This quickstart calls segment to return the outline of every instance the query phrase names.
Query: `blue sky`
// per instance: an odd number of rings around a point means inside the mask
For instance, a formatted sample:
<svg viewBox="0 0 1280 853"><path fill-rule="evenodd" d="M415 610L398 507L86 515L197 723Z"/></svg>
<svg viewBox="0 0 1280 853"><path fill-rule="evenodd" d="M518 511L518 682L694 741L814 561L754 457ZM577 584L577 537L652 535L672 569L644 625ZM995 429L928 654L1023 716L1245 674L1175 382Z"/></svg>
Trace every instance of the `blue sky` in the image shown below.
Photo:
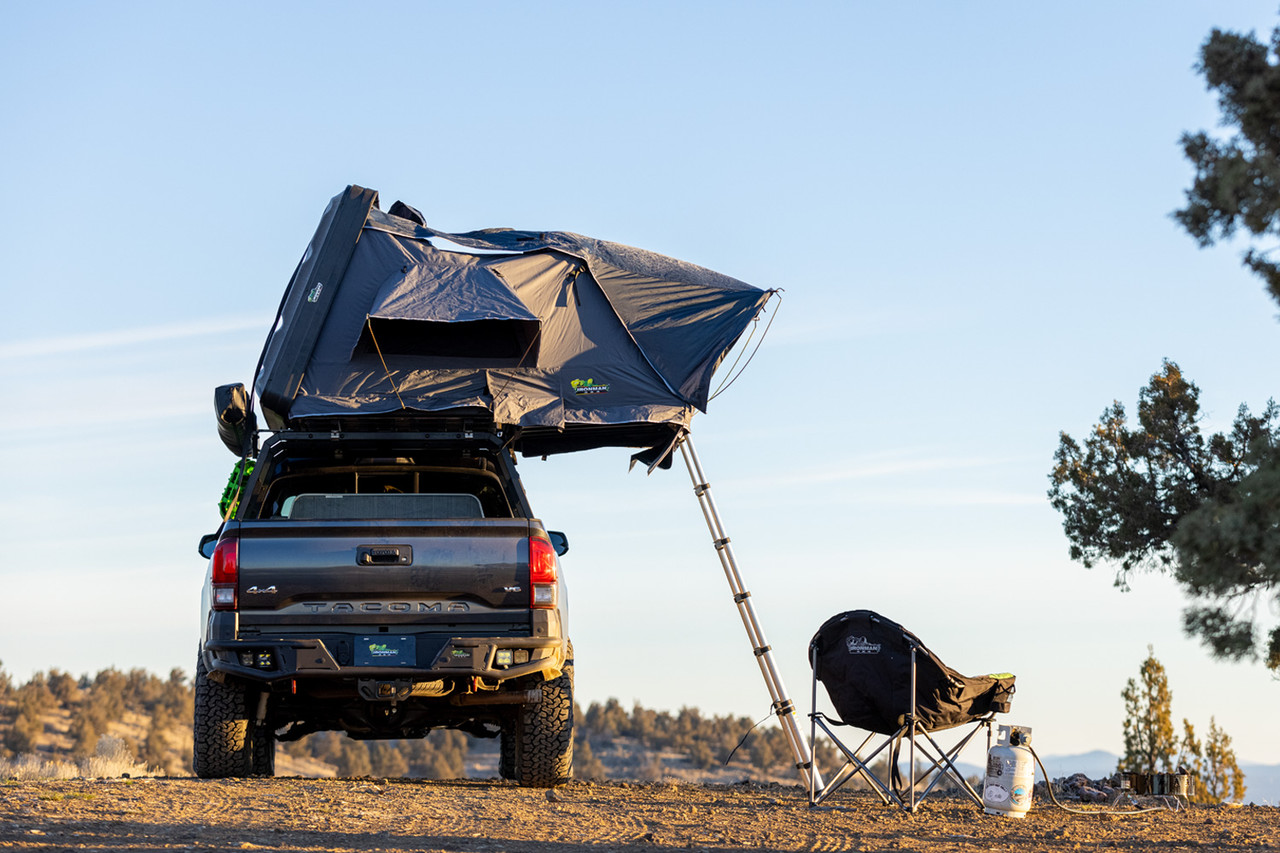
<svg viewBox="0 0 1280 853"><path fill-rule="evenodd" d="M486 4L218 4L48 4L11 10L0 38L0 154L5 180L0 368L11 403L0 411L0 538L8 554L0 568L0 661L20 680L36 670L193 666L203 568L194 543L216 525L216 503L232 461L214 434L212 387L249 379L279 297L328 199L352 182L418 207L433 226L452 231L494 226L569 230L661 251L785 293L771 333L747 373L696 422L694 436L761 620L794 698L807 705L806 643L819 624L837 611L866 606L904 623L960 671L1015 671L1020 687L1009 721L1033 727L1041 754L1121 748L1122 689L1152 645L1169 672L1176 719L1224 726L1244 760L1280 763L1280 743L1267 719L1280 687L1260 665L1217 663L1178 630L1182 596L1166 578L1139 576L1128 594L1113 589L1109 570L1075 566L1044 491L1059 429L1082 434L1115 397L1128 403L1167 356L1201 386L1208 427L1225 427L1242 401L1257 409L1276 393L1277 308L1239 265L1239 245L1202 251L1169 220L1192 174L1176 143L1183 130L1215 127L1218 109L1191 66L1212 26L1269 34L1278 17L1273 3L1087 3L1051 8L1029 3L804 4ZM601 451L520 465L536 511L573 541L568 557L580 698L764 717L769 703L684 471L627 474L625 451Z"/></svg>

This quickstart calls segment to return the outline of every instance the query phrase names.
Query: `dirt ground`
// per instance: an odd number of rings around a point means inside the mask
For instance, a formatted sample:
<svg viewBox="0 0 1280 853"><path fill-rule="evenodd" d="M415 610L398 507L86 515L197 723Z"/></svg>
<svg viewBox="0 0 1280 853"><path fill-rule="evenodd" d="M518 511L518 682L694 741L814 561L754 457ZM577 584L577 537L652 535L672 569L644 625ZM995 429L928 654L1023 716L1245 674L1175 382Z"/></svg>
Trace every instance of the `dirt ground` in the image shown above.
<svg viewBox="0 0 1280 853"><path fill-rule="evenodd" d="M1269 807L1200 807L1123 818L1094 813L1073 815L1038 800L1025 820L986 816L967 800L930 798L915 815L882 804L870 793L838 793L814 810L799 787L755 784L709 785L575 782L554 791L523 789L502 782L286 778L226 781L140 778L128 779L8 782L0 787L0 850L102 850L461 851L556 853L683 850L959 851L1158 850L1241 851L1280 850L1280 809Z"/></svg>

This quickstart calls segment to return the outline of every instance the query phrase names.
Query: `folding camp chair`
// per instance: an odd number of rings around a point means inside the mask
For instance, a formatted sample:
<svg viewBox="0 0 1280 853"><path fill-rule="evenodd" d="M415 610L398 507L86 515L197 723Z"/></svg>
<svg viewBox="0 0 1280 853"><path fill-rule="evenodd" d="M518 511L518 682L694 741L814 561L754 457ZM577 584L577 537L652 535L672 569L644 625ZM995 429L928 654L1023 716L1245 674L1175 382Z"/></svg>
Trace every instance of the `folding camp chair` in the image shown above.
<svg viewBox="0 0 1280 853"><path fill-rule="evenodd" d="M899 624L868 610L852 610L830 618L815 634L808 649L813 672L811 724L811 749L820 727L844 756L844 765L823 785L811 780L809 803L815 806L855 776L862 777L886 804L894 804L913 811L946 777L954 780L958 788L981 807L983 801L954 763L978 731L986 730L989 749L993 714L1009 710L1016 677L1006 674L966 678L947 666L914 635ZM860 745L851 751L833 731L833 726L849 726L870 732ZM966 725L972 727L951 749L943 749L933 737L933 733ZM817 712L817 682L821 680L839 719ZM882 755L888 765L887 779L878 778L871 766ZM897 766L905 742L909 769L905 783ZM879 734L887 737L867 754L862 753ZM917 751L925 761L917 767Z"/></svg>

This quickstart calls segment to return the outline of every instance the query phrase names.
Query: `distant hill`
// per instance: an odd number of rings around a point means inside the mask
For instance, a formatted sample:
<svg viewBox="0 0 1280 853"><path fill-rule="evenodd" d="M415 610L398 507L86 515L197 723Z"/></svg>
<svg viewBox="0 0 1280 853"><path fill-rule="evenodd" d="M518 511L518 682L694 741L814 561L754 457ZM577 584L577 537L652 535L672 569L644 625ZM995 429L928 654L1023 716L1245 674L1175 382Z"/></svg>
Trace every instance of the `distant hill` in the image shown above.
<svg viewBox="0 0 1280 853"><path fill-rule="evenodd" d="M1280 764L1268 765L1241 763L1240 766L1245 775L1246 792L1245 801L1261 805L1280 806Z"/></svg>
<svg viewBox="0 0 1280 853"><path fill-rule="evenodd" d="M1091 779L1099 779L1112 775L1118 766L1119 756L1102 750L1094 750L1089 752L1070 755L1060 755L1040 756L1050 777L1054 779L1070 776L1077 773L1083 773Z"/></svg>
<svg viewBox="0 0 1280 853"><path fill-rule="evenodd" d="M1073 755L1040 756L1051 779L1059 779L1082 773L1094 780L1105 778L1114 773L1118 762L1118 756L1101 750ZM967 776L976 776L981 779L985 774L985 767L965 762L958 762L957 766ZM965 753L970 758L981 754L976 749ZM1038 765L1035 770L1037 780L1042 780L1043 775Z"/></svg>

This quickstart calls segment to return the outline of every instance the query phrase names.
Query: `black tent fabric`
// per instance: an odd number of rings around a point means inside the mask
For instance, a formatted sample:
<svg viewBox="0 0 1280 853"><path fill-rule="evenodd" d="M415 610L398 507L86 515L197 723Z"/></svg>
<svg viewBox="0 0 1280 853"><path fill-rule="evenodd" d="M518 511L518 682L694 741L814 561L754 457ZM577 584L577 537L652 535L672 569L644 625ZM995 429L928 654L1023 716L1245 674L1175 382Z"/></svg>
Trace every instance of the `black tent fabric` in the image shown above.
<svg viewBox="0 0 1280 853"><path fill-rule="evenodd" d="M965 677L946 665L915 636L901 625L867 609L843 612L824 622L810 642L809 653L817 678L822 682L842 722L868 731L891 735L899 731L911 706L910 663L912 646L916 647L916 686L917 718L926 731L946 730L994 712L1008 712L1015 687L1015 677L1009 674Z"/></svg>
<svg viewBox="0 0 1280 853"><path fill-rule="evenodd" d="M570 233L493 229L452 234L427 227L418 211L397 201L390 213L379 210L377 192L352 185L331 201L285 293L277 321L265 344L255 386L268 426L275 429L374 416L461 416L479 418L512 431L512 446L530 456L606 446L665 448L709 402L712 372L777 291L763 290L710 270L650 252ZM439 244L445 241L470 251L456 251Z"/></svg>

